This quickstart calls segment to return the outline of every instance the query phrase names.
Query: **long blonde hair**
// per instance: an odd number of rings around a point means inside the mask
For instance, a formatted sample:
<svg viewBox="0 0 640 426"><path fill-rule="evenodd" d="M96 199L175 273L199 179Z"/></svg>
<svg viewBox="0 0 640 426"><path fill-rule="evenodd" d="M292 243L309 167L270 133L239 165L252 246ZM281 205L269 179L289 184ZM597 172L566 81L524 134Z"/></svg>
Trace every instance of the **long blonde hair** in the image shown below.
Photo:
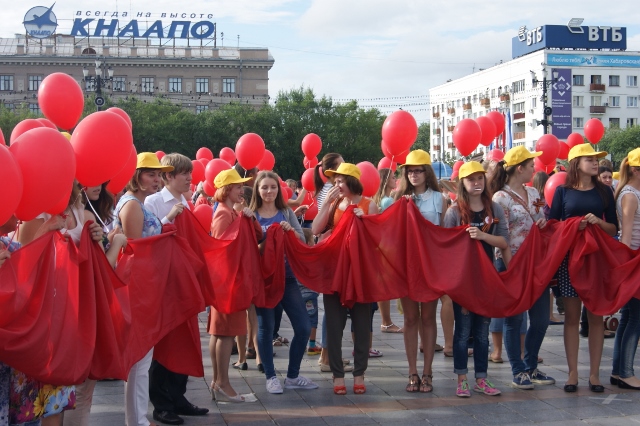
<svg viewBox="0 0 640 426"><path fill-rule="evenodd" d="M620 168L620 179L617 187L614 194L614 198L617 202L619 195L622 189L628 184L631 179L632 174L630 169L640 170L640 167L633 167L628 164L628 157L625 157L622 162Z"/></svg>
<svg viewBox="0 0 640 426"><path fill-rule="evenodd" d="M392 169L388 168L383 168L379 170L380 184L378 190L373 198L374 203L379 207L382 200L385 196L386 191L389 185L389 178L393 173Z"/></svg>

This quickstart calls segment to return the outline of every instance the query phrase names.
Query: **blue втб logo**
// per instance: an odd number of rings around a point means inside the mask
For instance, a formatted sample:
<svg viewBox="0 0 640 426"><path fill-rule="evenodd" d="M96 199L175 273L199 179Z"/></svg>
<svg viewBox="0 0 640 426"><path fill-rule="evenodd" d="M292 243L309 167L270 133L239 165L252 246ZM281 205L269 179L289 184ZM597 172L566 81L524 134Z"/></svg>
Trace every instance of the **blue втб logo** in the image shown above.
<svg viewBox="0 0 640 426"><path fill-rule="evenodd" d="M23 23L28 35L35 38L43 39L53 35L58 25L56 17L52 10L55 3L50 7L37 6L30 9L25 15Z"/></svg>

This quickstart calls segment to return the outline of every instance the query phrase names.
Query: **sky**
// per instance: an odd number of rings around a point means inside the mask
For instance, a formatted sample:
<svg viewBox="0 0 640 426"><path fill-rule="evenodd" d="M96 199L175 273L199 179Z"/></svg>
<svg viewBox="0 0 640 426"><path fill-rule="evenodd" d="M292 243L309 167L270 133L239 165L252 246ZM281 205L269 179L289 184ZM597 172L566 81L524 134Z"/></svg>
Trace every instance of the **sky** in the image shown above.
<svg viewBox="0 0 640 426"><path fill-rule="evenodd" d="M585 18L583 25L627 26L628 51L640 51L640 9L633 0L622 0L606 4L599 0L540 0L532 2L498 0L486 1L456 0L450 1L430 0L192 0L185 2L158 0L110 0L99 2L71 0L57 0L54 9L61 28L69 30L76 11L94 10L163 13L212 13L219 33L224 33L224 46L267 47L276 61L269 75L269 90L272 98L280 92L303 86L311 88L318 97L325 95L339 102L355 98L362 107L376 107L387 114L401 107L413 113L419 123L428 121L428 89L511 58L511 40L523 24L530 28L547 24L565 25L571 18ZM0 0L3 22L0 31L0 37L13 37L15 33L24 33L22 22L26 11L32 6L50 6L54 0L30 0L18 3L8 0Z"/></svg>

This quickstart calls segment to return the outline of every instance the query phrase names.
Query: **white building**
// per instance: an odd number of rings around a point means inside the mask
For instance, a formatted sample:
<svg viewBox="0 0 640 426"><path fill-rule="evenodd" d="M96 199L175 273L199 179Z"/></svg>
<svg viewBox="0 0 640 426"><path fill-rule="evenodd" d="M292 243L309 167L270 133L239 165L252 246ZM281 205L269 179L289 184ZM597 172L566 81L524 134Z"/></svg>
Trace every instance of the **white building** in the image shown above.
<svg viewBox="0 0 640 426"><path fill-rule="evenodd" d="M528 31L523 26L518 36L512 40L514 59L436 87L429 91L432 114L431 152L438 158L460 157L452 141L452 132L458 122L464 118L476 118L494 110L504 112L506 119L506 147L522 145L533 151L537 139L544 134L545 127L542 122L545 118L549 121L548 132L563 140L572 132L583 133L584 122L592 118L599 118L606 127L624 127L637 125L640 114L638 107L640 71L640 52L626 52L626 29L618 27L581 27L577 24L564 26L548 25ZM475 152L488 151L481 144Z"/></svg>

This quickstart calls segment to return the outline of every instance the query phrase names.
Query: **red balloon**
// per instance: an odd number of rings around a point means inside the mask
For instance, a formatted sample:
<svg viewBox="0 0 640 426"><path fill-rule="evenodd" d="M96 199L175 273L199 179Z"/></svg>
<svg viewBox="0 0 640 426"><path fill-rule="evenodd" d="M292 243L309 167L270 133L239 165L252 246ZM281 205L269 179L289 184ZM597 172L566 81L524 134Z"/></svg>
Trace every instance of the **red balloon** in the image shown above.
<svg viewBox="0 0 640 426"><path fill-rule="evenodd" d="M325 183L329 180L328 179L327 177L324 173L322 167L319 167L318 169L320 177L324 184Z"/></svg>
<svg viewBox="0 0 640 426"><path fill-rule="evenodd" d="M116 114L106 111L100 111L91 114L82 120L75 129L70 142L76 154L76 179L83 185L88 187L100 185L116 176L126 164L131 152L133 141L132 133L125 120Z"/></svg>
<svg viewBox="0 0 640 426"><path fill-rule="evenodd" d="M260 162L257 166L259 170L272 171L275 164L275 158L273 154L269 150L265 149L262 160Z"/></svg>
<svg viewBox="0 0 640 426"><path fill-rule="evenodd" d="M156 151L155 154L159 162L165 155L166 155L164 151L158 150L160 151Z"/></svg>
<svg viewBox="0 0 640 426"><path fill-rule="evenodd" d="M486 116L479 116L476 120L481 129L482 135L480 142L483 146L488 146L492 143L496 136L496 128L494 123L491 119Z"/></svg>
<svg viewBox="0 0 640 426"><path fill-rule="evenodd" d="M106 187L107 190L113 194L116 194L123 190L127 184L133 176L135 172L137 164L137 151L134 145L132 145L131 150L129 156L125 165L109 182Z"/></svg>
<svg viewBox="0 0 640 426"><path fill-rule="evenodd" d="M604 134L605 130L603 123L597 118L592 118L585 123L584 128L584 134L588 141L594 144L598 144Z"/></svg>
<svg viewBox="0 0 640 426"><path fill-rule="evenodd" d="M306 169L314 168L318 163L319 161L317 157L313 157L312 160L305 156L303 160L303 164Z"/></svg>
<svg viewBox="0 0 640 426"><path fill-rule="evenodd" d="M205 180L205 167L200 161L196 160L192 160L193 169L192 172L192 182L197 185L199 183Z"/></svg>
<svg viewBox="0 0 640 426"><path fill-rule="evenodd" d="M290 187L286 186L284 187L282 187L282 196L284 197L285 201L290 200L293 196L293 191Z"/></svg>
<svg viewBox="0 0 640 426"><path fill-rule="evenodd" d="M464 163L464 161L460 160L459 160L455 162L452 169L454 173L455 172L458 172L460 168Z"/></svg>
<svg viewBox="0 0 640 426"><path fill-rule="evenodd" d="M454 181L459 176L459 172L458 170L454 170L451 175L450 177L450 181Z"/></svg>
<svg viewBox="0 0 640 426"><path fill-rule="evenodd" d="M404 151L397 155L393 155L390 151L384 139L381 142L381 149L384 155L391 160L399 164L403 164L406 160L406 156L409 154L410 150L408 149Z"/></svg>
<svg viewBox="0 0 640 426"><path fill-rule="evenodd" d="M0 164L2 164L3 184L0 188L0 226L5 224L11 217L14 213L19 203L23 193L23 180L22 173L16 161L10 151L4 144L0 144Z"/></svg>
<svg viewBox="0 0 640 426"><path fill-rule="evenodd" d="M212 184L216 177L221 171L230 169L231 167L226 161L219 159L214 159L209 162L205 168L205 183L208 182Z"/></svg>
<svg viewBox="0 0 640 426"><path fill-rule="evenodd" d="M4 135L2 131L2 129L0 129L0 145L5 145L6 147L6 143Z"/></svg>
<svg viewBox="0 0 640 426"><path fill-rule="evenodd" d="M21 135L28 131L36 128L45 127L39 120L35 119L25 119L18 123L14 128L11 134L10 139L10 145Z"/></svg>
<svg viewBox="0 0 640 426"><path fill-rule="evenodd" d="M235 152L231 148L227 147L223 147L225 148L222 148L219 154L219 158L224 160L231 165L235 164L236 160Z"/></svg>
<svg viewBox="0 0 640 426"><path fill-rule="evenodd" d="M377 168L371 163L366 161L356 164L361 173L360 180L363 186L363 191L362 195L366 197L370 197L374 195L377 191L379 187L380 183L380 178Z"/></svg>
<svg viewBox="0 0 640 426"><path fill-rule="evenodd" d="M72 191L72 187L69 187L68 189L55 205L51 208L45 211L51 215L58 215L64 212L67 207L68 206Z"/></svg>
<svg viewBox="0 0 640 426"><path fill-rule="evenodd" d="M308 210L305 212L304 217L305 220L312 220L317 216L318 212L318 208L317 203L313 196L312 197L311 192L307 192L304 199L303 204L309 206Z"/></svg>
<svg viewBox="0 0 640 426"><path fill-rule="evenodd" d="M199 161L206 169L206 165L212 160L210 160L206 158L202 158L195 161Z"/></svg>
<svg viewBox="0 0 640 426"><path fill-rule="evenodd" d="M236 145L235 153L238 162L244 169L249 170L255 168L260 163L265 151L265 145L263 139L258 135L254 133L248 133L242 136L241 136Z"/></svg>
<svg viewBox="0 0 640 426"><path fill-rule="evenodd" d="M322 148L322 142L319 136L313 133L310 133L305 136L302 141L301 145L302 151L305 155L305 157L310 158L316 157L320 152Z"/></svg>
<svg viewBox="0 0 640 426"><path fill-rule="evenodd" d="M38 118L37 121L40 122L43 127L47 127L57 130L59 129L50 121L44 118Z"/></svg>
<svg viewBox="0 0 640 426"><path fill-rule="evenodd" d="M388 157L384 157L379 161L378 166L378 170L383 169L385 168L390 169L394 172L396 172L397 168L397 164L396 162L392 162Z"/></svg>
<svg viewBox="0 0 640 426"><path fill-rule="evenodd" d="M504 152L498 149L493 149L495 150L492 150L487 154L486 159L490 161L494 161L498 162L504 159Z"/></svg>
<svg viewBox="0 0 640 426"><path fill-rule="evenodd" d="M216 189L212 182L210 183L209 181L205 180L203 183L203 189L205 192L209 197L213 197L215 195L216 191Z"/></svg>
<svg viewBox="0 0 640 426"><path fill-rule="evenodd" d="M495 129L495 134L494 138L502 134L505 130L505 124L506 124L504 116L500 112L496 111L491 111L485 116L488 118L494 123Z"/></svg>
<svg viewBox="0 0 640 426"><path fill-rule="evenodd" d="M400 110L394 112L387 117L384 122L382 128L382 137L385 142L390 154L397 156L408 150L412 146L416 139L418 134L418 127L415 118L407 111Z"/></svg>
<svg viewBox="0 0 640 426"><path fill-rule="evenodd" d="M313 192L315 190L314 177L314 169L308 169L302 174L301 181L302 185L304 189L305 189L309 192Z"/></svg>
<svg viewBox="0 0 640 426"><path fill-rule="evenodd" d="M568 144L564 142L560 141L559 146L560 147L558 156L557 158L561 160L567 160L570 148Z"/></svg>
<svg viewBox="0 0 640 426"><path fill-rule="evenodd" d="M213 208L208 204L200 204L192 211L197 220L204 229L209 232L211 228L212 219L213 215Z"/></svg>
<svg viewBox="0 0 640 426"><path fill-rule="evenodd" d="M584 138L581 134L577 133L571 133L567 138L566 142L570 149L577 145L579 145L585 143Z"/></svg>
<svg viewBox="0 0 640 426"><path fill-rule="evenodd" d="M211 160L214 158L213 154L209 148L203 147L199 149L198 150L196 154L196 159L200 159L205 158Z"/></svg>
<svg viewBox="0 0 640 426"><path fill-rule="evenodd" d="M454 144L462 156L467 156L473 152L480 143L482 136L482 132L480 127L477 122L472 119L467 118L460 121L455 127L452 134Z"/></svg>
<svg viewBox="0 0 640 426"><path fill-rule="evenodd" d="M545 134L538 139L535 146L536 151L543 153L538 157L542 163L547 164L554 164L554 166L560 150L559 140L555 135L549 134Z"/></svg>
<svg viewBox="0 0 640 426"><path fill-rule="evenodd" d="M551 206L556 189L559 185L563 185L566 181L567 173L565 172L558 172L549 177L545 185L544 189L544 193L545 201L548 206Z"/></svg>
<svg viewBox="0 0 640 426"><path fill-rule="evenodd" d="M38 94L38 102L44 116L58 127L65 130L70 130L75 126L82 115L84 107L84 98L82 90L78 82L69 75L65 73L56 72L51 74L44 78L39 87Z"/></svg>
<svg viewBox="0 0 640 426"><path fill-rule="evenodd" d="M118 115L125 120L131 130L132 128L132 122L130 116L123 110L117 107L112 107L107 109L107 111L114 113Z"/></svg>
<svg viewBox="0 0 640 426"><path fill-rule="evenodd" d="M50 128L43 127L34 129L21 135L12 145L9 149L22 173L23 183L23 190L21 199L15 211L16 217L23 221L31 220L41 213L46 212L58 205L61 199L66 197L67 203L69 199L68 195L73 184L76 167L76 157L69 141L59 132Z"/></svg>
<svg viewBox="0 0 640 426"><path fill-rule="evenodd" d="M534 169L537 173L538 172L542 171L548 174L552 172L555 167L555 163L549 164L548 165L543 163L540 159L540 157L536 157L535 159L534 157Z"/></svg>

